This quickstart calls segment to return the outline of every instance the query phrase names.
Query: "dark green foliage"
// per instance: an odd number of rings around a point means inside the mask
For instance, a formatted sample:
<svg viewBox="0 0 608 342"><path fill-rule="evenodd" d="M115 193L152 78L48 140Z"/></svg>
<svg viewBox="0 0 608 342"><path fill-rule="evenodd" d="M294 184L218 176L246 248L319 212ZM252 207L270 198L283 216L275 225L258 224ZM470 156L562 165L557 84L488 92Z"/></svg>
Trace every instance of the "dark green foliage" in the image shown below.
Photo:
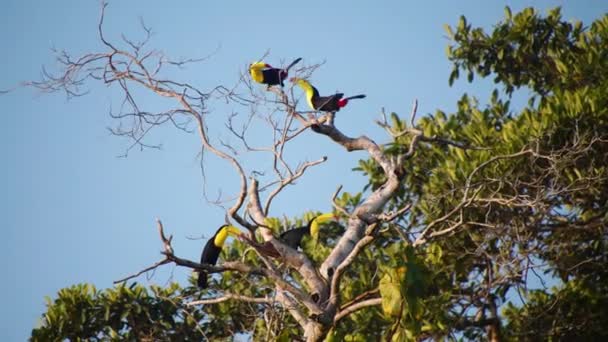
<svg viewBox="0 0 608 342"><path fill-rule="evenodd" d="M456 29L447 28L455 43L447 49L454 64L450 84L466 71L470 82L475 76L492 77L504 87L504 96L497 88L485 105L465 94L458 103L458 110L450 115L440 111L419 120L417 127L430 137L436 136L467 144L471 149L463 149L445 144L422 144L404 168L405 178L401 192L391 205L394 209L413 202L413 210L400 223L412 244L430 224L425 234L426 248L418 248L416 254L440 252L440 261L429 268L429 294L422 296L415 306L434 308L422 311L418 321L401 321L401 330L392 331L394 339L440 338L459 331L471 339L489 338L486 329L499 333L501 307L520 292L531 304L520 308L506 304L505 317L511 322L508 336L544 340L547 336L567 340L583 340L602 329L602 321L594 318L607 313L600 304L608 300L606 270L604 266L608 260L608 81L608 15L585 28L580 23L572 24L562 21L559 10L552 10L545 18L529 8L513 16L507 8L507 18L487 34L482 28L474 28L462 17ZM526 283L532 276L532 264L545 265L546 277L555 277L567 283L553 290L542 289L526 296ZM362 161L358 169L370 176L369 188L378 188L385 180L374 162ZM522 86L531 90L528 105L516 113L511 108L510 100L513 92ZM407 151L412 137L403 135L385 149L389 154L398 155ZM394 132L406 128L406 122L393 113L391 117ZM562 317L579 317L577 330ZM544 317L536 317L540 311L549 313ZM422 328L420 321L432 322ZM550 309L553 303L559 310Z"/></svg>
<svg viewBox="0 0 608 342"><path fill-rule="evenodd" d="M608 34L605 20L597 20L586 32L581 22L572 23L562 20L559 8L552 10L545 18L532 8L527 8L514 16L507 7L505 20L497 25L490 34L479 28L473 28L462 16L455 32L449 29L448 33L457 44L448 48L448 56L454 63L454 68L450 77L451 84L458 77L461 71L466 71L469 82L473 80L475 73L482 77L493 76L495 82L503 84L508 93L522 86L527 86L541 95L545 95L557 88L571 90L600 82L605 78L594 72L596 67L606 68L608 53L603 47Z"/></svg>
<svg viewBox="0 0 608 342"><path fill-rule="evenodd" d="M57 341L61 340L80 341L122 340L155 341L179 340L184 341L199 341L204 337L205 325L202 321L204 316L200 309L185 307L182 296L188 294L177 285L173 284L166 288L153 286L149 290L135 283L130 286L120 286L102 291L98 291L92 285L82 284L60 290L54 302L48 299L47 312L43 315L41 325L32 331L31 341Z"/></svg>
<svg viewBox="0 0 608 342"><path fill-rule="evenodd" d="M536 341L554 339L566 341L602 341L608 339L608 331L606 327L608 323L608 298L607 294L608 288L605 282L601 284L577 280L573 280L562 286L554 288L549 291L532 291L528 294L526 306L517 307L511 304L507 305L504 310L504 315L508 322L505 332L510 339L521 341Z"/></svg>

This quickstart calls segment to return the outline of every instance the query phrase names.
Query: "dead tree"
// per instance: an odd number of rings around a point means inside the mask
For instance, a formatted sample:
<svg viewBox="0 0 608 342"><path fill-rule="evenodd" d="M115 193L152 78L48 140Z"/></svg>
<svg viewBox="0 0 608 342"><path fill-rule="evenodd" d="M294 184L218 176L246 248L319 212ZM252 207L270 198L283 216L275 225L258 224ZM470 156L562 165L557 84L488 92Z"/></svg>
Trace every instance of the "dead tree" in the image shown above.
<svg viewBox="0 0 608 342"><path fill-rule="evenodd" d="M271 244L280 256L277 260L264 260L265 267L255 268L240 262L225 262L220 266L204 265L177 257L171 245L171 238L165 236L161 222L157 222L166 257L150 267L119 281L124 281L167 263L214 272L232 271L264 276L275 284L275 300L299 323L308 341L320 341L337 321L363 308L380 304L380 296L363 298L342 307L340 288L342 276L356 258L376 237L376 226L403 216L411 206L406 206L396 212L387 212L385 208L388 201L394 197L401 181L408 171L403 166L405 160L414 157L418 144L440 143L462 148L468 148L460 143L425 135L415 126L416 102L411 111L411 128L401 132L393 131L384 117L378 124L387 130L390 142L403 135L411 136L409 150L397 157L390 157L384 153L381 145L366 136L352 137L345 134L334 123L335 113L303 112L296 109L297 100L291 91L276 87L268 91L251 83L245 72L236 85L229 87L223 85L204 91L189 83L166 78L167 70L173 67L181 68L206 59L172 60L159 51L148 48L151 30L142 23L145 38L141 41L133 41L123 36L121 41L113 41L104 36L103 24L106 6L105 2L102 7L98 28L102 51L75 57L64 51L55 51L61 70L57 74L45 71L43 80L27 84L47 92L63 91L69 97L84 95L87 82L98 81L121 90L123 96L121 110L109 114L120 123L111 132L132 141L127 153L132 147L153 148L157 146L146 142L146 137L154 128L164 125L171 125L182 131L194 130L198 135L202 152L213 154L231 165L240 182L239 188L226 211L227 216L248 231L249 239L254 240L258 231L263 243ZM334 206L348 217L345 231L318 269L305 254L289 247L276 238L268 228L261 225L269 213L274 199L284 190L305 174L308 169L326 161L326 156L314 161L303 161L294 166L286 161L284 148L311 127L320 139L326 138L343 147L347 152L362 151L374 160L384 172L386 182L372 192L354 210L348 211L337 206L335 199L341 188L334 195ZM211 138L207 119L210 112L209 102L219 100L249 108L250 112L242 127L237 128L237 113L226 113L226 127L248 152L269 153L272 157L272 168L275 179L261 185L256 178L248 176L234 146ZM263 147L254 146L247 138L248 125L255 119L265 122L273 139L270 145ZM142 90L169 100L171 108L159 111L146 111L140 98ZM239 300L257 303L267 303L269 298L251 298L232 293L225 293L220 296L192 303L194 305L217 303L228 300ZM306 289L297 288L276 269L275 262L279 262L299 273L306 285ZM297 69L298 77L307 78L320 66L312 65ZM419 237L415 244L423 244L427 237L433 236L431 224ZM263 110L257 109L258 104L265 106Z"/></svg>

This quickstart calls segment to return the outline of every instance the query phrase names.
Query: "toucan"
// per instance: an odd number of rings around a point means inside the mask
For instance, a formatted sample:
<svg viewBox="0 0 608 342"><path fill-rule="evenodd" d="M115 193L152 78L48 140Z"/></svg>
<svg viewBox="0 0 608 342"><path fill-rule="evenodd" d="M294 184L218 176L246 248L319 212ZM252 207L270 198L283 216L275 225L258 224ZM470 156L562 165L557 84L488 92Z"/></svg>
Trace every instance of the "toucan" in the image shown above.
<svg viewBox="0 0 608 342"><path fill-rule="evenodd" d="M313 110L329 112L337 112L348 104L349 100L356 99L361 99L367 96L363 94L343 98L344 94L340 92L330 96L320 96L318 90L307 81L299 78L292 78L291 81L297 84L305 91L308 104Z"/></svg>
<svg viewBox="0 0 608 342"><path fill-rule="evenodd" d="M317 216L308 222L306 226L295 228L284 232L280 235L280 239L286 244L292 248L296 249L301 246L301 242L304 235L310 235L315 241L318 239L319 229L319 224L338 219L337 216L332 213L328 213Z"/></svg>
<svg viewBox="0 0 608 342"><path fill-rule="evenodd" d="M201 264L215 265L225 241L229 235L236 236L241 235L241 231L236 227L229 225L222 225L217 231L213 237L208 240L202 252L201 259ZM207 279L208 273L203 270L199 270L199 273L197 283L199 288L204 289L208 287Z"/></svg>
<svg viewBox="0 0 608 342"><path fill-rule="evenodd" d="M249 71L252 78L256 83L266 84L268 88L274 85L278 85L285 86L283 81L287 78L290 67L291 68L296 64L301 61L302 58L296 58L288 67L284 69L274 68L270 65L260 61L252 63L249 67Z"/></svg>

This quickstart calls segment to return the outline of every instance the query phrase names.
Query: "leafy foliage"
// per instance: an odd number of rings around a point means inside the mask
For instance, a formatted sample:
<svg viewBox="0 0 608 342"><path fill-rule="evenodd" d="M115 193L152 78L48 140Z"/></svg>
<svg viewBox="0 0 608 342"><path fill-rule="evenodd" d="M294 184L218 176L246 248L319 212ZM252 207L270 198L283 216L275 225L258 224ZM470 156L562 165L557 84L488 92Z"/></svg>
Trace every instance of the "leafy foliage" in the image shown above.
<svg viewBox="0 0 608 342"><path fill-rule="evenodd" d="M603 265L607 262L608 186L608 84L604 75L608 74L608 16L604 16L586 29L579 23L572 24L562 21L559 9L553 10L544 18L531 8L514 15L507 8L505 21L496 25L491 33L472 27L463 16L457 27L448 31L455 43L447 49L454 66L450 79L452 84L464 70L470 83L475 76L491 77L505 88L494 90L486 105L465 94L459 102L457 112L449 114L440 111L419 120L416 126L426 134L467 143L470 148L464 149L449 145L426 144L421 146L405 168L406 175L400 195L392 204L395 209L414 202L412 212L400 222L409 243L418 245L417 253L435 255L429 283L438 290L426 298L420 297L421 307L434 302L434 309L424 312L419 319L442 324L430 324L421 329L418 321L405 322L404 331L392 337L408 339L436 338L460 331L468 338L480 339L490 329L489 335L500 333L500 306L507 302L505 316L509 322L509 337L551 336L560 339L582 339L601 329L601 320L592 319L605 310L593 305L598 310L577 321L589 328L572 329L566 317L585 314L584 302L600 303L606 299L606 274ZM553 290L541 289L528 293L527 285L539 265L545 265L546 277L565 282ZM517 88L526 88L531 94L525 107L517 114L511 108L511 96ZM370 176L370 188L378 188L385 180L370 161L362 161L358 168ZM412 137L404 134L386 149L390 154L398 155L407 151ZM397 132L407 129L407 122L392 114L392 129ZM531 303L520 307L509 302L516 296L516 289ZM542 311L550 314L542 318L535 316ZM549 310L556 300L558 310Z"/></svg>
<svg viewBox="0 0 608 342"><path fill-rule="evenodd" d="M93 340L139 340L144 341L177 340L190 341L201 340L209 331L202 320L204 316L200 309L186 307L182 296L188 294L175 283L166 288L152 286L149 290L135 283L129 286L120 286L100 292L91 285L81 284L60 290L55 301L47 300L47 311L43 316L41 326L32 331L31 341L55 341L68 339L72 341Z"/></svg>
<svg viewBox="0 0 608 342"><path fill-rule="evenodd" d="M592 284L577 280L573 280L559 287L554 288L550 291L535 290L530 292L527 297L527 305L523 307L517 307L509 303L504 310L504 315L509 323L505 330L510 338L523 341L556 338L563 340L604 340L608 337L608 333L605 328L608 323L606 308L608 301L606 284Z"/></svg>

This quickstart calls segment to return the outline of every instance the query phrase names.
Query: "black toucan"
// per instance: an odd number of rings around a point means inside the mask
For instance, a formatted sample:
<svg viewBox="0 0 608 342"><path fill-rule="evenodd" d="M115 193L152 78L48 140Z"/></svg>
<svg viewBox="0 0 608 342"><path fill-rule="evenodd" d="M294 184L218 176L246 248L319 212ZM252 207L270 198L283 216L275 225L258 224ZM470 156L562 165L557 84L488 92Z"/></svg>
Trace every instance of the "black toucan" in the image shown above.
<svg viewBox="0 0 608 342"><path fill-rule="evenodd" d="M201 264L215 265L225 241L229 235L238 236L242 233L238 228L230 225L222 225L217 231L213 237L208 240L202 252L201 259ZM199 288L203 289L207 288L207 271L199 270L198 280L197 283Z"/></svg>
<svg viewBox="0 0 608 342"><path fill-rule="evenodd" d="M301 61L302 58L296 58L288 67L284 69L274 68L270 65L260 61L252 63L249 67L249 71L252 78L256 83L266 84L268 88L274 85L279 85L284 86L284 80L287 78L290 67L291 68L296 64Z"/></svg>
<svg viewBox="0 0 608 342"><path fill-rule="evenodd" d="M329 112L336 112L347 105L350 99L361 99L367 96L363 94L343 98L344 94L340 92L330 96L320 96L318 90L307 81L299 78L292 78L291 81L297 84L305 91L308 104L313 110Z"/></svg>
<svg viewBox="0 0 608 342"><path fill-rule="evenodd" d="M318 216L309 221L306 226L296 228L286 231L281 234L279 238L286 244L292 248L296 249L301 246L301 242L304 235L309 235L316 241L318 238L319 228L319 224L334 220L337 218L333 213L326 213Z"/></svg>

